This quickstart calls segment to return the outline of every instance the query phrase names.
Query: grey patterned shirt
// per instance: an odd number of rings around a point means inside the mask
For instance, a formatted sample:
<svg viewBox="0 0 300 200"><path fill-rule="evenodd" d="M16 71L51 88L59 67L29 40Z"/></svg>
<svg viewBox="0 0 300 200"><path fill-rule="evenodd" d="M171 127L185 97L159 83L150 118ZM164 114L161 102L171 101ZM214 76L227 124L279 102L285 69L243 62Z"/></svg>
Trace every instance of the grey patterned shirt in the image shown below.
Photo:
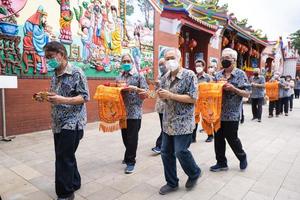
<svg viewBox="0 0 300 200"><path fill-rule="evenodd" d="M288 85L289 87L288 81L287 83L284 79L280 79L279 84L279 96L280 98L289 97L289 92Z"/></svg>
<svg viewBox="0 0 300 200"><path fill-rule="evenodd" d="M223 91L222 108L221 121L239 121L240 117L240 112L242 101L242 97L232 92L228 91ZM248 79L244 71L241 70L237 68L236 68L232 71L231 76L228 80L229 83L240 89L250 91L251 87L248 81ZM220 70L222 71L217 72L215 78L217 81L221 80L225 78L224 70Z"/></svg>
<svg viewBox="0 0 300 200"><path fill-rule="evenodd" d="M81 95L85 101L89 101L89 92L86 78L84 74L81 69L71 66L69 63L67 67L62 75L58 76L54 75L51 80L51 90L57 94L66 97L73 97ZM67 104L56 105L52 104L52 110L51 114L52 118L52 129L53 133L60 133L62 129L72 130L76 130L77 127L79 130L83 130L86 124L87 120L87 115L86 108L85 104L77 105L65 105Z"/></svg>
<svg viewBox="0 0 300 200"><path fill-rule="evenodd" d="M183 103L172 100L165 100L165 107L163 115L163 131L169 135L178 135L191 134L195 126L194 111L194 104ZM176 77L172 82L170 71L163 77L161 83L161 88L170 91L175 94L188 95L194 99L197 99L197 78L193 71L185 69L181 69L176 76Z"/></svg>
<svg viewBox="0 0 300 200"><path fill-rule="evenodd" d="M142 109L143 101L139 96L137 92L133 91L123 91L122 94L127 114L127 119L141 119L142 117ZM127 85L137 86L137 87L148 90L148 85L144 76L138 73L134 73L128 72L130 73L124 73L117 79L121 79L125 81L126 81Z"/></svg>
<svg viewBox="0 0 300 200"><path fill-rule="evenodd" d="M208 74L203 72L203 74L201 75L197 75L198 83L209 82L213 81L213 77Z"/></svg>
<svg viewBox="0 0 300 200"><path fill-rule="evenodd" d="M265 88L257 87L252 86L251 97L252 98L263 98L265 95ZM257 77L253 76L252 78L251 76L250 82L252 83L261 84L265 85L265 78L263 76L259 76Z"/></svg>

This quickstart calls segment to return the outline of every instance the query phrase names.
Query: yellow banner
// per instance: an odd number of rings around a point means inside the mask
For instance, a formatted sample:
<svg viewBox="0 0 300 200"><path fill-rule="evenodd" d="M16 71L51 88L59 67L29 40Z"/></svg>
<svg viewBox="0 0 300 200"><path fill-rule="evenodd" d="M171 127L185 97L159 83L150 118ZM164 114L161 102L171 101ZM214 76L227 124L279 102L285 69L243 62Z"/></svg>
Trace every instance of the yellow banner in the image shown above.
<svg viewBox="0 0 300 200"><path fill-rule="evenodd" d="M94 99L98 100L98 109L100 121L100 125L99 129L103 131L104 132L113 132L117 130L122 129L127 127L126 120L126 111L124 103L121 92L122 88L118 87L111 87L100 85L99 85L94 96Z"/></svg>

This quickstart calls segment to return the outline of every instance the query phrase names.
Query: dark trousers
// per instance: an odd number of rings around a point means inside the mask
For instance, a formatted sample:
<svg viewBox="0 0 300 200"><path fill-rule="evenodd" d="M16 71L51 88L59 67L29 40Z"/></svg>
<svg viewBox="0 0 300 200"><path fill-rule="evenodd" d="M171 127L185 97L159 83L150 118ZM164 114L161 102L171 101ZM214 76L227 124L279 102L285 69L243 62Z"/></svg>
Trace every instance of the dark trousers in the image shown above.
<svg viewBox="0 0 300 200"><path fill-rule="evenodd" d="M162 142L163 127L163 113L159 113L160 124L161 130L160 134L156 141L156 147L161 148Z"/></svg>
<svg viewBox="0 0 300 200"><path fill-rule="evenodd" d="M281 102L280 109L280 113L284 113L283 112L287 114L289 109L289 97L282 97L284 98L280 98L280 104Z"/></svg>
<svg viewBox="0 0 300 200"><path fill-rule="evenodd" d="M272 116L273 116L274 108L275 110L276 115L278 115L280 114L280 108L281 104L280 99L275 101L270 101L269 104L269 115Z"/></svg>
<svg viewBox="0 0 300 200"><path fill-rule="evenodd" d="M192 134L192 142L195 142L196 140L197 133L198 125L199 124L195 124L195 127Z"/></svg>
<svg viewBox="0 0 300 200"><path fill-rule="evenodd" d="M225 155L226 147L226 145L225 138L236 156L240 161L242 161L246 158L246 154L243 149L240 139L238 137L238 132L239 122L237 121L221 121L221 128L219 129L215 135L215 139L214 141L216 157L217 163L222 165L223 164L227 164L227 159Z"/></svg>
<svg viewBox="0 0 300 200"><path fill-rule="evenodd" d="M62 198L66 198L70 196L76 190L80 188L81 184L81 178L77 166L76 158L75 157L75 153L79 144L80 140L83 136L83 130L63 130L59 133L54 134L55 156L56 156L55 167L55 183L56 193L58 197Z"/></svg>
<svg viewBox="0 0 300 200"><path fill-rule="evenodd" d="M298 99L299 99L300 89L294 89L295 94L295 98Z"/></svg>
<svg viewBox="0 0 300 200"><path fill-rule="evenodd" d="M201 172L200 168L199 168L194 159L191 153L188 149L191 143L192 138L192 134L182 135L170 136L163 132L162 140L162 144L161 155L164 168L164 172L166 181L169 186L174 187L178 186L178 182L179 180L177 176L176 157L177 157L182 168L187 175L190 179L194 179L198 178Z"/></svg>
<svg viewBox="0 0 300 200"><path fill-rule="evenodd" d="M294 95L291 95L289 98L289 102L290 110L294 109L293 108L293 105Z"/></svg>
<svg viewBox="0 0 300 200"><path fill-rule="evenodd" d="M127 128L121 130L122 134L122 137L125 148L126 148L124 158L124 162L128 165L135 165L136 161L136 154L138 143L138 135L141 125L141 119L127 119Z"/></svg>
<svg viewBox="0 0 300 200"><path fill-rule="evenodd" d="M254 119L258 119L261 120L262 113L262 109L264 98L253 98L251 99L252 107L252 111L253 117Z"/></svg>

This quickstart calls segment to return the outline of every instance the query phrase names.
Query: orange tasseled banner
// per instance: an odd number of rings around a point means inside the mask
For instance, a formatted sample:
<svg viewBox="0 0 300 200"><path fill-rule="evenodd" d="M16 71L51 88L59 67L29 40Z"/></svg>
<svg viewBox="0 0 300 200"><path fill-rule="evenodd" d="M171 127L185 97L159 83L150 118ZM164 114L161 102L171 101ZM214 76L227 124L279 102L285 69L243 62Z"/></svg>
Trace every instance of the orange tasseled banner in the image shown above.
<svg viewBox="0 0 300 200"><path fill-rule="evenodd" d="M113 132L120 129L125 128L127 127L126 120L126 111L123 99L121 93L122 88L118 87L111 87L100 85L99 87L98 85L96 92L94 96L94 99L98 100L98 109L100 121L100 125L99 129L103 131L104 132Z"/></svg>
<svg viewBox="0 0 300 200"><path fill-rule="evenodd" d="M270 102L271 101L275 101L279 99L279 83L277 82L267 82L266 85L266 94L268 97Z"/></svg>
<svg viewBox="0 0 300 200"><path fill-rule="evenodd" d="M222 82L218 83L200 83L198 86L198 100L195 107L195 117L196 123L200 123L200 116L202 120L202 127L208 135L211 135L220 128L221 123L220 122L222 106L222 90L224 84L225 83Z"/></svg>

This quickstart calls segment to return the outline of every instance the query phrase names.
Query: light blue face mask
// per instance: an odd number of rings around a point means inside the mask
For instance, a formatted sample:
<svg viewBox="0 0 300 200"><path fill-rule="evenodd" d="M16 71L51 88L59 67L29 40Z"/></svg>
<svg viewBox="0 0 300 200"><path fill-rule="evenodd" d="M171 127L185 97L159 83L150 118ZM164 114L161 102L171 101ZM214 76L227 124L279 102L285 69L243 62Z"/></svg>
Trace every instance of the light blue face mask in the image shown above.
<svg viewBox="0 0 300 200"><path fill-rule="evenodd" d="M122 64L121 66L123 70L127 72L131 70L132 68L132 64L125 63L127 64Z"/></svg>
<svg viewBox="0 0 300 200"><path fill-rule="evenodd" d="M52 59L47 59L47 65L53 69L55 69L59 68L61 64L60 63L56 58L50 58Z"/></svg>

